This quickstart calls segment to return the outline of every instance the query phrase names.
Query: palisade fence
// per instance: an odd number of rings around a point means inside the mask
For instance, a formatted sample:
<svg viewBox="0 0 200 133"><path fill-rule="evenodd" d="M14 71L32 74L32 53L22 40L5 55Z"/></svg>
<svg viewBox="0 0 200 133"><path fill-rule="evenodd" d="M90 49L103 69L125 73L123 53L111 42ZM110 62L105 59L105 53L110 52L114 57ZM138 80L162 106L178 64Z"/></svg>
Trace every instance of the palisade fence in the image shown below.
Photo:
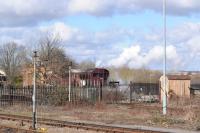
<svg viewBox="0 0 200 133"><path fill-rule="evenodd" d="M32 86L28 87L23 87L17 88L19 87L6 86L8 87L1 87L0 90L0 106L9 106L18 104L27 105L32 105L32 100L33 88ZM36 103L39 105L63 105L68 102L68 88L63 87L49 86L37 86L36 89ZM100 90L102 89L98 88L92 88L94 87L88 88L81 88L75 87L77 88L71 88L71 102L73 103L84 102L97 102L97 101L102 99L102 94Z"/></svg>
<svg viewBox="0 0 200 133"><path fill-rule="evenodd" d="M159 92L159 86L158 84L148 83L131 83L126 85L102 86L96 87L92 86L76 87L72 86L71 91L70 98L71 96L71 103L76 104L85 102L93 104L97 102L114 103L129 103L133 101L141 101L143 102L154 101L158 100ZM0 87L0 106L10 106L18 104L27 105L32 105L32 99L33 87L31 86L27 87L23 87L3 86L5 87ZM67 103L68 103L68 98L69 94L68 87L50 86L37 86L36 89L36 101L37 105L63 105Z"/></svg>
<svg viewBox="0 0 200 133"><path fill-rule="evenodd" d="M160 94L159 83L132 83L131 81L130 86L130 102L134 101L145 102L158 102L160 98Z"/></svg>
<svg viewBox="0 0 200 133"><path fill-rule="evenodd" d="M191 94L196 95L200 95L200 84L191 84L191 89L190 87Z"/></svg>

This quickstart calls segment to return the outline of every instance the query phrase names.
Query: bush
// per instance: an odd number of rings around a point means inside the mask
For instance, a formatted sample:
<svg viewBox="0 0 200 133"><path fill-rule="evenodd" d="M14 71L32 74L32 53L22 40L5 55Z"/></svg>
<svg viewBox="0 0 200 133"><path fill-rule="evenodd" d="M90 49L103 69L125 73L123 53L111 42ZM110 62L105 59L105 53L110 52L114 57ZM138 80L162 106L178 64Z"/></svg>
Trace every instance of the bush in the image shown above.
<svg viewBox="0 0 200 133"><path fill-rule="evenodd" d="M44 100L48 103L47 104L56 106L65 105L67 103L68 99L68 92L66 92L66 88L57 88L56 90L51 93L47 94L46 100Z"/></svg>

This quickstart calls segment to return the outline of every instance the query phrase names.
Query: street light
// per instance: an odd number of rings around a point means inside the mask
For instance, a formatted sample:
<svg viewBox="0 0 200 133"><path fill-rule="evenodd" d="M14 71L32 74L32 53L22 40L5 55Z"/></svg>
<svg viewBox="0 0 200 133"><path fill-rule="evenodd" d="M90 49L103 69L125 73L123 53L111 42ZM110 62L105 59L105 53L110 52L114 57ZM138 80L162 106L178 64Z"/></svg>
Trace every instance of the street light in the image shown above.
<svg viewBox="0 0 200 133"><path fill-rule="evenodd" d="M164 92L162 93L164 94L163 97L163 115L166 115L167 113L167 103L166 88L166 0L163 0L163 38L164 52L163 67L163 78L164 82L163 89Z"/></svg>

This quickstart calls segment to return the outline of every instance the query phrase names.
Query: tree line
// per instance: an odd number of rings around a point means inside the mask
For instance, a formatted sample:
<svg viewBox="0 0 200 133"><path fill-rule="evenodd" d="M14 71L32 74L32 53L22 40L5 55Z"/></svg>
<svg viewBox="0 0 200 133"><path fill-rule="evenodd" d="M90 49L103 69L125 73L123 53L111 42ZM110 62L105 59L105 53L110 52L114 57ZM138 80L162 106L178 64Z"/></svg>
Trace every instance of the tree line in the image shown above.
<svg viewBox="0 0 200 133"><path fill-rule="evenodd" d="M117 67L119 68L113 67L111 67L109 68L110 74L109 80L119 81L120 83L125 84L129 84L130 82L139 83L158 83L160 78L162 74L162 72L158 70L152 70L144 67L140 68L130 68L126 66L121 66L123 67Z"/></svg>
<svg viewBox="0 0 200 133"><path fill-rule="evenodd" d="M52 33L47 33L38 39L37 43L33 47L22 45L16 42L12 41L5 43L0 45L0 69L6 73L8 84L20 84L23 82L22 75L22 71L24 67L33 67L33 51L36 50L38 51L38 60L40 65L42 65L45 70L40 72L44 78L45 77L47 69L51 69L51 72L57 75L62 75L68 72L68 66L72 61L72 68L78 68L84 70L95 67L95 62L89 60L85 60L79 63L67 54L61 37ZM161 72L159 71L147 69L148 68L132 69L124 66L119 68L111 67L106 68L110 71L110 76L109 80L119 81L126 84L130 82L151 83L156 83L161 76Z"/></svg>
<svg viewBox="0 0 200 133"><path fill-rule="evenodd" d="M55 74L60 75L66 72L68 68L69 63L72 63L73 67L74 68L78 68L85 69L93 67L95 67L95 63L94 63L90 61L83 61L80 63L78 63L71 57L65 52L65 48L61 37L52 33L48 33L39 38L37 42L33 47L22 45L14 41L10 41L3 44L0 44L0 69L4 71L6 74L8 84L21 84L22 82L22 71L24 67L33 67L33 52L35 49L38 53L38 59L37 63L45 69L51 69L51 71Z"/></svg>

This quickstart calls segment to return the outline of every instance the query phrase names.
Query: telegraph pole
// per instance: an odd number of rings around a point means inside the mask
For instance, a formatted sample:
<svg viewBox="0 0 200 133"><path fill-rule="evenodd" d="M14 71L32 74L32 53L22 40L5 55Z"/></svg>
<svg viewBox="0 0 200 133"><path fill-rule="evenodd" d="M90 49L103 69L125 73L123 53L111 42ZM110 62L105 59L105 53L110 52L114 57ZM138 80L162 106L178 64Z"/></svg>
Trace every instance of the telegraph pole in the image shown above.
<svg viewBox="0 0 200 133"><path fill-rule="evenodd" d="M164 23L163 28L163 38L164 52L163 67L163 79L164 77L163 81L164 79L163 90L164 92L163 95L164 93L163 98L163 115L166 115L167 113L167 97L166 93L167 95L166 86L166 59L167 59L166 55L167 57L166 52L166 0L163 0L163 25Z"/></svg>
<svg viewBox="0 0 200 133"><path fill-rule="evenodd" d="M34 51L34 57L33 55L34 64L34 68L33 83L33 93L32 97L33 105L33 119L32 117L33 121L32 126L35 131L36 127L36 65L37 51Z"/></svg>

